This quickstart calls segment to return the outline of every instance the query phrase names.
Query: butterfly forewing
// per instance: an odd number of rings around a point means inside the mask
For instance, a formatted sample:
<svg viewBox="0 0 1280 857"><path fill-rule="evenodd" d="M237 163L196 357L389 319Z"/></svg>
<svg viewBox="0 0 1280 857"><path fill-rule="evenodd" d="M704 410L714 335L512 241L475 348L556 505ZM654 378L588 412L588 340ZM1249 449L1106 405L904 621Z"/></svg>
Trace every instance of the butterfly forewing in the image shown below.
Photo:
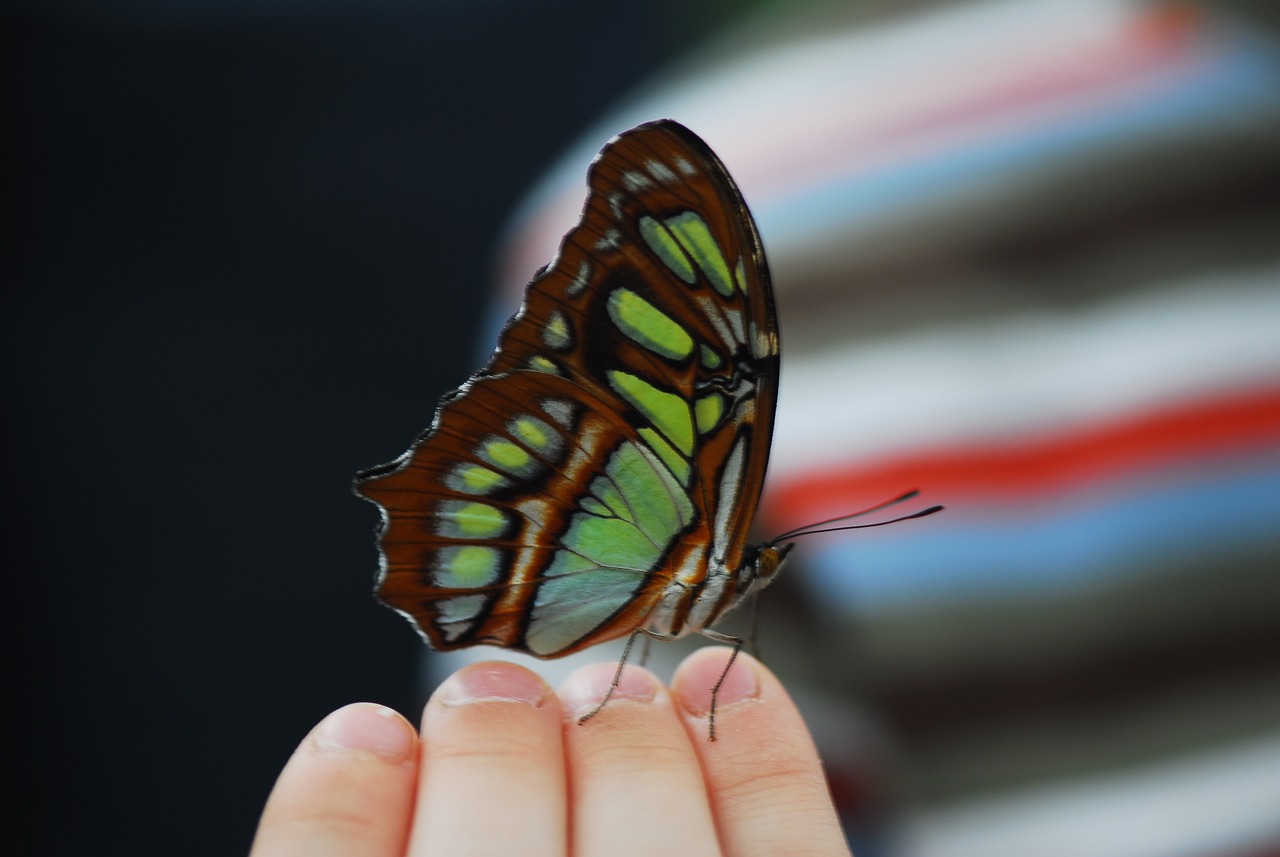
<svg viewBox="0 0 1280 857"><path fill-rule="evenodd" d="M663 632L680 633L709 625L732 600L725 576L737 572L764 476L776 397L778 341L770 284L758 233L737 188L715 155L692 133L672 122L656 122L629 131L610 142L590 167L588 199L580 223L565 237L556 260L530 283L522 309L505 328L490 364L442 402L434 424L400 460L360 475L356 488L383 508L381 598L412 618L434 646L445 649L488 643L555 657L650 625L661 606ZM688 607L708 585L725 595L705 600L699 616Z"/></svg>

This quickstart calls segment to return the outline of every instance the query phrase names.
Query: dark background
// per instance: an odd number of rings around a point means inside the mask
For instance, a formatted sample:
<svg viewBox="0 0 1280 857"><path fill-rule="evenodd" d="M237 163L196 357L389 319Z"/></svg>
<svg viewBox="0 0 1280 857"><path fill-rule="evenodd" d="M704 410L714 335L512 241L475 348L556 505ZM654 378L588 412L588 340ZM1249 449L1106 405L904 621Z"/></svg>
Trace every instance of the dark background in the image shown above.
<svg viewBox="0 0 1280 857"><path fill-rule="evenodd" d="M261 805L283 762L306 731L329 710L355 700L379 700L417 719L421 645L411 628L372 600L374 509L349 493L352 472L393 458L430 420L437 398L477 367L475 332L489 285L489 258L506 215L536 176L584 126L711 26L711 15L674 2L624 5L590 2L248 2L47 0L10 5L0 14L5 68L4 391L8 603L16 760L5 767L19 796L12 854L236 854L247 850Z"/></svg>

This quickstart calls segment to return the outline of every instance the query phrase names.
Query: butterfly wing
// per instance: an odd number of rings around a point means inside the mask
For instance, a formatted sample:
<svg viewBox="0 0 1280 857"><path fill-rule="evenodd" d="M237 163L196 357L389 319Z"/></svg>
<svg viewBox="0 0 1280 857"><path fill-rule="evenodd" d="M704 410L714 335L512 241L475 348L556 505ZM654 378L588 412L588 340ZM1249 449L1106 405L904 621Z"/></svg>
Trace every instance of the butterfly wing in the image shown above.
<svg viewBox="0 0 1280 857"><path fill-rule="evenodd" d="M452 649L486 642L553 658L647 626L676 634L705 627L735 600L732 586L763 483L776 399L779 345L773 300L760 238L742 197L720 161L700 139L673 121L643 125L613 139L588 172L589 195L580 223L565 237L556 260L530 283L522 309L505 327L489 365L442 401L434 423L399 460L358 475L356 490L382 507L380 598L413 620L435 648Z"/></svg>

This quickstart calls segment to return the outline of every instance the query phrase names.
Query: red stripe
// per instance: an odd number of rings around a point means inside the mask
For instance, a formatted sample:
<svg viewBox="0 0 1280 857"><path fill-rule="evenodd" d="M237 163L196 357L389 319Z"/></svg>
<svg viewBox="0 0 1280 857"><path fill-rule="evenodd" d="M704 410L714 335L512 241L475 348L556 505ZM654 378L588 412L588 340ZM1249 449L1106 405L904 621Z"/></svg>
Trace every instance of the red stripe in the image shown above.
<svg viewBox="0 0 1280 857"><path fill-rule="evenodd" d="M771 482L763 512L766 519L783 524L815 520L870 505L912 488L921 488L926 502L956 502L956 497L1013 500L1054 492L1136 471L1157 469L1170 463L1280 446L1280 386L1206 400L1200 400L1031 440L1012 440L975 445L939 447L875 464L851 464L793 475Z"/></svg>

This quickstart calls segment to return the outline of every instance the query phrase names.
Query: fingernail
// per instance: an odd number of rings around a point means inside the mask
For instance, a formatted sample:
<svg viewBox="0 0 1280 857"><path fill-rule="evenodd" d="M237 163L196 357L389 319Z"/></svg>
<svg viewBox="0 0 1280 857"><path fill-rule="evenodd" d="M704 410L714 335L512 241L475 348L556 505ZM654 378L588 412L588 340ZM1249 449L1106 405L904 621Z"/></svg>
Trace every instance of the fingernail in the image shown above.
<svg viewBox="0 0 1280 857"><path fill-rule="evenodd" d="M542 706L551 690L540 678L526 669L512 664L494 661L468 666L450 676L437 690L438 699L446 705L460 705L486 701L505 701L522 703L536 708Z"/></svg>
<svg viewBox="0 0 1280 857"><path fill-rule="evenodd" d="M577 670L566 679L560 690L560 696L565 709L577 718L595 711L609 690L617 671L616 664L595 664ZM623 669L617 686L610 697L610 702L625 700L644 702L652 701L658 693L659 686L655 678L646 670L628 666Z"/></svg>
<svg viewBox="0 0 1280 857"><path fill-rule="evenodd" d="M697 716L704 716L710 711L712 692L717 682L721 682L716 697L717 712L735 703L759 697L759 686L754 663L749 657L738 655L726 675L724 671L728 652L723 649L705 649L690 657L678 671L673 684L684 708Z"/></svg>
<svg viewBox="0 0 1280 857"><path fill-rule="evenodd" d="M388 759L403 759L411 754L415 746L416 734L411 726L394 710L373 703L354 703L337 710L324 719L315 731L315 743L323 749L369 753Z"/></svg>

